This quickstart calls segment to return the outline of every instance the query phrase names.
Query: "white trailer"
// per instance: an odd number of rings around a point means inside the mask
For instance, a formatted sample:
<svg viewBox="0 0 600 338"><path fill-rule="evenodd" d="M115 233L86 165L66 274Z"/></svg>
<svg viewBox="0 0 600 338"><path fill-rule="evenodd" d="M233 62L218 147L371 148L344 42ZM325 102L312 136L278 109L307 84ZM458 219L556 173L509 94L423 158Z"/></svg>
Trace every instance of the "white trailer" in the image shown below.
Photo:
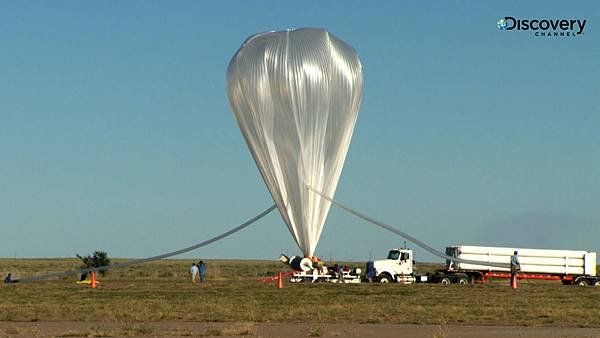
<svg viewBox="0 0 600 338"><path fill-rule="evenodd" d="M326 266L317 264L315 267L310 258L297 256L288 257L282 253L279 258L279 261L287 265L295 271L290 278L290 282L294 283L309 282L313 283L318 282L345 283L361 283L361 268L349 269L343 269L339 274L327 268Z"/></svg>
<svg viewBox="0 0 600 338"><path fill-rule="evenodd" d="M586 251L539 249L477 246L458 245L446 247L446 255L465 260L478 261L490 263L510 263L510 257L517 251L521 269L518 275L518 279L538 279L561 280L565 285L574 284L583 286L600 284L596 270L596 253ZM446 260L446 275L465 274L472 280L485 280L489 278L510 278L510 268L491 267L481 264L458 262Z"/></svg>
<svg viewBox="0 0 600 338"><path fill-rule="evenodd" d="M320 282L339 283L361 283L361 273L360 269L355 269L348 271L343 271L341 277L331 273L320 273L316 268L312 271L307 272L305 271L300 271L293 273L290 279L290 282L295 283L309 282L310 283Z"/></svg>

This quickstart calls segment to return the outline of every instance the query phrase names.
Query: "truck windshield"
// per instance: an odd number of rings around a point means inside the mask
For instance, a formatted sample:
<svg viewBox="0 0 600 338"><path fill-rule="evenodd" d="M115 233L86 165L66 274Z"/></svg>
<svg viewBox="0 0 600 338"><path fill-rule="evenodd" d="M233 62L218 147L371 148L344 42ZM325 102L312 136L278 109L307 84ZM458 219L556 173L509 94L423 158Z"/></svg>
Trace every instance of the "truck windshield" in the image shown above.
<svg viewBox="0 0 600 338"><path fill-rule="evenodd" d="M398 251L393 250L389 252L387 259L396 260L400 257L400 252Z"/></svg>

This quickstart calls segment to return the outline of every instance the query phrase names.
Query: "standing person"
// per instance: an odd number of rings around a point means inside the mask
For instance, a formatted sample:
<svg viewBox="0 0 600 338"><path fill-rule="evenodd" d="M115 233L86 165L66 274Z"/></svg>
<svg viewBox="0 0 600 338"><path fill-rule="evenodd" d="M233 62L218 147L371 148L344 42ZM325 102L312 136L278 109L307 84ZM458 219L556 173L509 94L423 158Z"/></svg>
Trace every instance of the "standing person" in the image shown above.
<svg viewBox="0 0 600 338"><path fill-rule="evenodd" d="M335 278L339 280L340 276L339 273L339 269L338 264L335 264L333 267L332 272L334 273L332 273L334 277Z"/></svg>
<svg viewBox="0 0 600 338"><path fill-rule="evenodd" d="M334 269L338 278L338 283L343 283L344 281L343 268L341 265L335 264Z"/></svg>
<svg viewBox="0 0 600 338"><path fill-rule="evenodd" d="M197 268L196 263L193 263L190 269L191 277L192 279L192 283L196 283L198 277L199 271L198 266Z"/></svg>
<svg viewBox="0 0 600 338"><path fill-rule="evenodd" d="M374 267L372 262L367 264L367 271L366 273L368 282L371 283L375 281L376 277L376 271Z"/></svg>
<svg viewBox="0 0 600 338"><path fill-rule="evenodd" d="M511 287L514 289L518 288L517 287L517 275L516 277L517 271L521 271L520 263L518 257L518 251L514 250L514 255L511 256L510 264L511 272Z"/></svg>
<svg viewBox="0 0 600 338"><path fill-rule="evenodd" d="M200 282L202 283L204 280L205 279L206 265L201 259L198 264L199 270Z"/></svg>

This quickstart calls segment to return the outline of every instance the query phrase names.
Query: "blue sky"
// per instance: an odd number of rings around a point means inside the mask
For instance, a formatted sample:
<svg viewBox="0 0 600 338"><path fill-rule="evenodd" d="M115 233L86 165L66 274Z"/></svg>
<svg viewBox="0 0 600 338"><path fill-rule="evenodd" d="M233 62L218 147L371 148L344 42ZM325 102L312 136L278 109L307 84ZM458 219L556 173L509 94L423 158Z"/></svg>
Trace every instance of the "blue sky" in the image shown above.
<svg viewBox="0 0 600 338"><path fill-rule="evenodd" d="M499 2L455 1L426 6L419 2L223 2L219 5L192 1L161 2L141 1L89 3L73 1L1 3L0 10L0 257L62 257L102 249L117 257L144 257L183 247L217 235L268 207L272 202L234 120L226 95L225 68L245 38L257 32L305 27L322 27L355 47L363 62L365 82L362 106L336 196L338 200L400 228L439 249L451 244L495 245L600 250L600 131L600 30L600 7L594 2ZM362 260L385 255L387 248L402 246L403 241L332 207L316 253L327 258ZM275 259L281 252L300 253L278 213L274 213L243 232L184 257ZM506 15L524 19L588 19L583 35L571 38L541 38L528 31L499 31L495 22ZM416 259L436 260L419 250Z"/></svg>

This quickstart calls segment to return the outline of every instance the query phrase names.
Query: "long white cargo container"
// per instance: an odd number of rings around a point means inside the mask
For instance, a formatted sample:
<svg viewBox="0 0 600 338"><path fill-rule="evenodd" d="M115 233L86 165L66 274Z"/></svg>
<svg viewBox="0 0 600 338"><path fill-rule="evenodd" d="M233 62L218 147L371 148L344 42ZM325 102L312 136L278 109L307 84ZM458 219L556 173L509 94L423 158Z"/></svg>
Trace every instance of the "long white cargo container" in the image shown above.
<svg viewBox="0 0 600 338"><path fill-rule="evenodd" d="M594 284L598 283L596 268L596 252L583 251L540 249L474 246L458 245L446 247L446 255L460 259L491 263L501 263L510 264L510 258L517 250L521 268L521 278L526 278L530 276L534 278L543 278L545 274L551 279L561 279L566 284L574 283L581 284ZM503 276L498 273L507 273L511 269L507 268L492 267L481 264L459 262L447 260L446 267L448 271L468 272L481 274L481 278Z"/></svg>

